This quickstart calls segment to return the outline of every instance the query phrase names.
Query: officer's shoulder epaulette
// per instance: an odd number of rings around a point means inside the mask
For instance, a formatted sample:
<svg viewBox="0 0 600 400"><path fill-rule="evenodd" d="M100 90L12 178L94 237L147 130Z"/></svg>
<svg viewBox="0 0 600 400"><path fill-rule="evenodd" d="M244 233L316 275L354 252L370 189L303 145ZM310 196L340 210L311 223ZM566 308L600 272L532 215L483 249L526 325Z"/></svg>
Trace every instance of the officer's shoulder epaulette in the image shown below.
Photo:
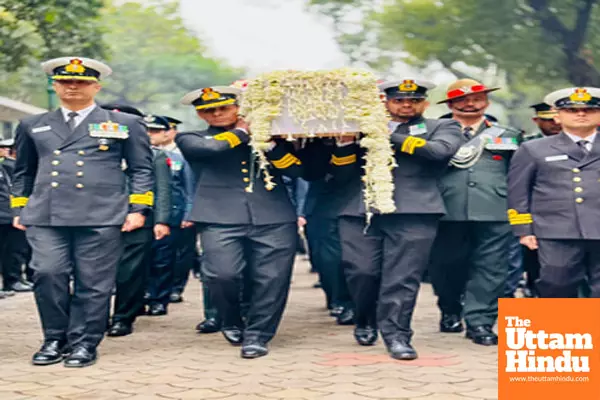
<svg viewBox="0 0 600 400"><path fill-rule="evenodd" d="M514 127L497 123L498 122L493 122L489 122L490 125L504 130L503 136L520 136L525 132L515 127Z"/></svg>
<svg viewBox="0 0 600 400"><path fill-rule="evenodd" d="M111 120L119 121L127 123L131 123L136 122L143 123L143 118L137 115L135 115L123 112L118 112L110 110L106 110L109 114Z"/></svg>
<svg viewBox="0 0 600 400"><path fill-rule="evenodd" d="M44 117L51 113L52 112L49 112L45 113L35 115L29 116L28 116L20 120L21 125L22 124L29 125L33 125L43 118Z"/></svg>

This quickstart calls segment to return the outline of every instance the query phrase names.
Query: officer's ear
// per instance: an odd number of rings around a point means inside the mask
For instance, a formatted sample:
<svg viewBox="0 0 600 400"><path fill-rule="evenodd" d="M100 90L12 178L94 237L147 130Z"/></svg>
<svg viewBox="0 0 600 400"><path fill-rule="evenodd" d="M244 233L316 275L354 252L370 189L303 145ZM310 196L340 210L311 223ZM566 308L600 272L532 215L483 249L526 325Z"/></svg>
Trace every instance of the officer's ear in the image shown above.
<svg viewBox="0 0 600 400"><path fill-rule="evenodd" d="M201 110L196 110L196 113L199 118L203 120L203 121L208 123L208 122L205 116L206 115L205 111Z"/></svg>
<svg viewBox="0 0 600 400"><path fill-rule="evenodd" d="M561 123L560 117L558 115L557 113L557 115L553 117L553 118L555 122L556 123L560 125Z"/></svg>
<svg viewBox="0 0 600 400"><path fill-rule="evenodd" d="M425 110L430 106L430 102L428 100L424 100L423 105L423 110Z"/></svg>

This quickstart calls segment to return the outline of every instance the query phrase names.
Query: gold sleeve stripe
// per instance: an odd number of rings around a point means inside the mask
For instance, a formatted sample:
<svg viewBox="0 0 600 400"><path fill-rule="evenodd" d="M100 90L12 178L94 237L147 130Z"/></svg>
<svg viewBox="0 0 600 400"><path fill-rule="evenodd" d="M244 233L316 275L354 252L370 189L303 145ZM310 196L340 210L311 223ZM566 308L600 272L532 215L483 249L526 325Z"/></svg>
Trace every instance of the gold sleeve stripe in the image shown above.
<svg viewBox="0 0 600 400"><path fill-rule="evenodd" d="M334 155L332 156L331 161L332 164L338 166L342 166L351 164L356 162L357 158L356 154L355 154L343 157L337 157Z"/></svg>
<svg viewBox="0 0 600 400"><path fill-rule="evenodd" d="M228 131L214 136L214 139L228 142L231 148L233 148L241 144L241 140L233 133Z"/></svg>
<svg viewBox="0 0 600 400"><path fill-rule="evenodd" d="M415 149L419 147L423 147L427 143L426 140L412 136L409 136L403 143L401 149L402 152L409 154L414 154Z"/></svg>
<svg viewBox="0 0 600 400"><path fill-rule="evenodd" d="M295 164L297 165L301 165L301 161L296 157L290 153L287 153L285 156L278 160L272 160L271 162L276 168L280 169L284 169L289 167Z"/></svg>
<svg viewBox="0 0 600 400"><path fill-rule="evenodd" d="M402 145L401 150L403 152L408 153L408 149L410 148L410 143L411 145L412 140L414 140L414 137L410 136L407 138L406 138Z"/></svg>
<svg viewBox="0 0 600 400"><path fill-rule="evenodd" d="M517 210L513 209L509 209L507 212L509 223L511 225L522 225L531 224L533 223L533 219L531 214L530 213L526 213L520 214Z"/></svg>
<svg viewBox="0 0 600 400"><path fill-rule="evenodd" d="M10 201L10 207L13 208L18 208L25 207L28 201L28 197L15 197L11 196Z"/></svg>
<svg viewBox="0 0 600 400"><path fill-rule="evenodd" d="M139 204L143 205L152 206L154 205L154 193L152 192L147 192L144 194L131 194L129 197L129 203L132 204Z"/></svg>

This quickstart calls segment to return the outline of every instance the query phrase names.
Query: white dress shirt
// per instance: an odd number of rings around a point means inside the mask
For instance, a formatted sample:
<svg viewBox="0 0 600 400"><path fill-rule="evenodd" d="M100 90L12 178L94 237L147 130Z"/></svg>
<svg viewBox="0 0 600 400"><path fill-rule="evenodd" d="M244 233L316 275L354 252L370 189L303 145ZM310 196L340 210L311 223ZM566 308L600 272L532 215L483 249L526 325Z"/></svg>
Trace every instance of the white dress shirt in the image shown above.
<svg viewBox="0 0 600 400"><path fill-rule="evenodd" d="M596 136L597 133L593 133L593 134L584 138L571 134L565 131L564 133L576 143L582 140L586 140L588 143L585 145L588 152L592 150L593 144L595 140Z"/></svg>
<svg viewBox="0 0 600 400"><path fill-rule="evenodd" d="M78 115L75 118L75 127L76 127L95 109L97 105L95 103L90 106L84 109L77 111L76 111ZM66 123L70 119L69 114L73 111L61 106L61 110L65 121Z"/></svg>
<svg viewBox="0 0 600 400"><path fill-rule="evenodd" d="M177 153L181 154L181 152L175 143L176 142L173 142L166 145L160 146L158 146L159 149Z"/></svg>

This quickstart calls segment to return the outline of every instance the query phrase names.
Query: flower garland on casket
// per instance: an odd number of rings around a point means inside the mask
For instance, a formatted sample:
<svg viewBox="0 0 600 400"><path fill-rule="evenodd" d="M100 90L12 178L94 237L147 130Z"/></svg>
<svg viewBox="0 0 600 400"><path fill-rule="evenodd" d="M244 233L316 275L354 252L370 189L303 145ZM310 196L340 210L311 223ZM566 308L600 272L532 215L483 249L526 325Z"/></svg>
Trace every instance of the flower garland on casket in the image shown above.
<svg viewBox="0 0 600 400"><path fill-rule="evenodd" d="M348 123L352 123L363 134L360 145L366 149L363 181L364 185L364 200L369 221L373 210L377 210L381 213L390 213L396 210L393 198L394 187L392 169L396 166L388 126L389 116L381 99L376 77L370 72L348 68L334 70L309 72L293 71L279 71L263 74L248 82L242 96L240 112L251 126L251 145L258 159L258 166L263 175L266 189L271 190L275 185L269 172L269 163L265 155L270 146L273 135L277 130L273 122L280 117L285 106L286 111L305 134L303 136L289 135L288 139L293 140L299 137L332 136L346 135L359 132L348 132ZM322 126L308 128L309 122L328 120L332 123L328 127ZM336 126L336 122L341 114L342 126Z"/></svg>

